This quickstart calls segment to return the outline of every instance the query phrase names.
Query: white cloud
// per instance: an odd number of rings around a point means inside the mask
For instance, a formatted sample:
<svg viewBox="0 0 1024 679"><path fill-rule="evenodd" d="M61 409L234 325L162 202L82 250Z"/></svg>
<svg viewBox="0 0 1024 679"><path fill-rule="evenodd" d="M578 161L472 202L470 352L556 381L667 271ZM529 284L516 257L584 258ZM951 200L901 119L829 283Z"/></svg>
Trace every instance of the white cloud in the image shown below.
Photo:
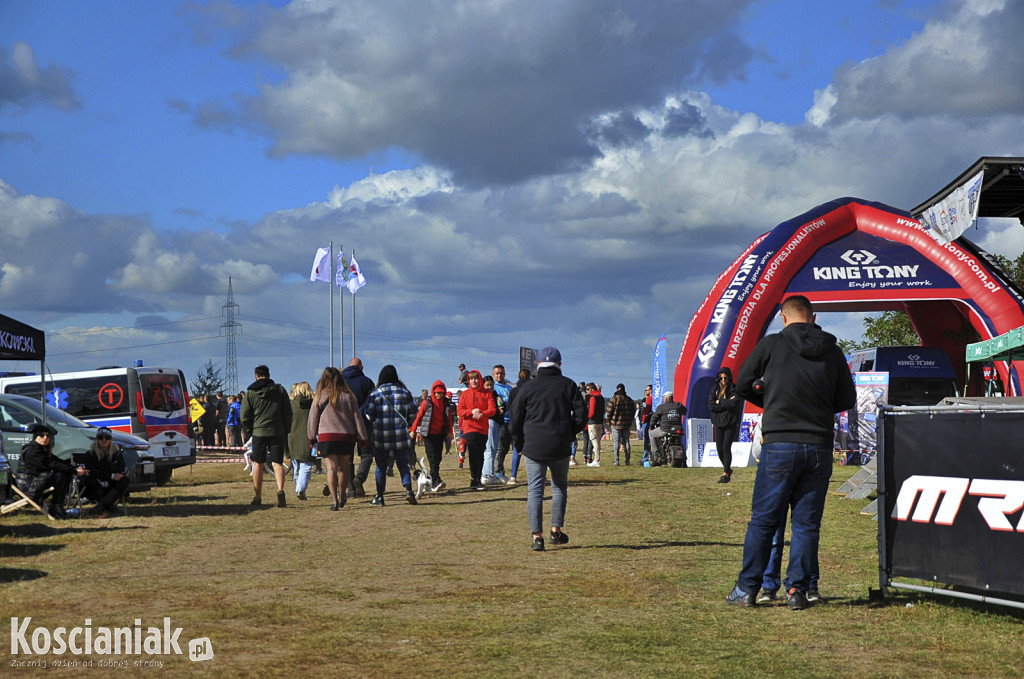
<svg viewBox="0 0 1024 679"><path fill-rule="evenodd" d="M1020 74L1024 69L1024 53L1019 47L1021 31L1024 27L1024 4L1011 0L956 0L949 4L950 14L930 20L920 32L876 58L846 65L835 74L833 85L837 100L834 108L836 120L870 119L883 115L916 116L937 115L949 116L1020 115L1024 110L1024 90L1021 86Z"/></svg>
<svg viewBox="0 0 1024 679"><path fill-rule="evenodd" d="M6 48L0 47L0 109L9 106L29 108L42 102L60 110L71 111L79 109L81 105L70 84L74 74L65 67L58 65L43 67L39 65L32 46L24 42L15 42L11 50L9 60Z"/></svg>

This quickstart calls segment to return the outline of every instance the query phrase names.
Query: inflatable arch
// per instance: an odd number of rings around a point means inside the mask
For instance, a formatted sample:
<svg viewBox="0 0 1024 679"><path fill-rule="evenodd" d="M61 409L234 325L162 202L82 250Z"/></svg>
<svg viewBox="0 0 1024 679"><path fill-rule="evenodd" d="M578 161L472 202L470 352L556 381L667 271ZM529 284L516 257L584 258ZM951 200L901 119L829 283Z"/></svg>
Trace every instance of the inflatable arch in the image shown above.
<svg viewBox="0 0 1024 679"><path fill-rule="evenodd" d="M958 384L966 384L964 360L972 326L984 340L1024 325L1024 295L994 262L990 255L962 237L942 246L908 212L854 198L840 198L783 223L755 240L720 276L690 322L675 371L673 388L678 400L686 405L690 417L708 418L707 397L720 366L730 367L734 374L769 327L786 295L803 294L811 300L816 311L905 311L925 345L944 346L958 369ZM997 365L1009 395L1021 395L1018 373L1024 366L1024 361Z"/></svg>

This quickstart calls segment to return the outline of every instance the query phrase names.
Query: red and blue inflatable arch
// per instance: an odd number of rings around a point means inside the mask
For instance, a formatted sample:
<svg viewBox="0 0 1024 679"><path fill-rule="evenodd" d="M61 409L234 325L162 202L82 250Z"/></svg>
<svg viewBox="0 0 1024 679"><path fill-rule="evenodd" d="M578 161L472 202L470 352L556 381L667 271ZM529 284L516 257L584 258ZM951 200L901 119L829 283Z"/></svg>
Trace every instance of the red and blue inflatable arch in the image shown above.
<svg viewBox="0 0 1024 679"><path fill-rule="evenodd" d="M904 211L854 198L838 198L785 222L758 238L722 273L690 322L675 371L673 391L692 417L708 418L707 397L719 367L728 366L736 373L759 339L765 334L786 295L803 294L811 300L816 311L905 311L925 345L944 346L957 367L960 386L966 382L963 360L973 327L984 340L1024 325L1024 295L995 264L990 255L962 237L944 246L935 241L920 223ZM1018 373L1024 365L997 365L1010 395L1021 395Z"/></svg>

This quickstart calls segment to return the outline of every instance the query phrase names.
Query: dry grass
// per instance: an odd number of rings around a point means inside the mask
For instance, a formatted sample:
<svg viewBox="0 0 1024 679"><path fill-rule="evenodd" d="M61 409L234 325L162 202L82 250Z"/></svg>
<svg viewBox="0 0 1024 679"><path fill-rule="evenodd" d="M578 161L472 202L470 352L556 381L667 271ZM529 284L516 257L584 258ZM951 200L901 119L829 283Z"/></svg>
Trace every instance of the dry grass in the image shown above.
<svg viewBox="0 0 1024 679"><path fill-rule="evenodd" d="M454 469L454 456L445 458L445 478L453 492L409 506L400 498L398 479L390 479L389 506L378 509L359 499L335 514L319 494L324 477L314 475L308 502L297 501L288 480L289 507L248 511L251 490L238 464L202 464L178 472L172 484L134 499L128 517L49 524L22 512L0 523L0 599L5 616L33 616L32 626L108 625L159 624L166 615L183 630L181 640L210 637L216 658L195 665L184 656L165 657L164 673L219 677L403 677L441 673L449 677L869 676L873 677L1020 676L1024 661L1021 615L1004 609L901 595L879 606L868 601L868 590L878 585L875 522L859 515L862 503L829 498L821 546L822 590L832 601L799 613L780 606L737 611L723 602L738 572L754 470L738 469L730 486L716 484L717 471L630 467L572 468L567 529L572 543L540 553L530 552L524 486L470 492L467 472ZM151 676L160 670L128 667L115 676ZM836 466L834 488L855 471ZM80 674L82 669L48 668L48 676ZM5 676L32 676L37 670L21 669ZM264 497L274 497L269 478Z"/></svg>

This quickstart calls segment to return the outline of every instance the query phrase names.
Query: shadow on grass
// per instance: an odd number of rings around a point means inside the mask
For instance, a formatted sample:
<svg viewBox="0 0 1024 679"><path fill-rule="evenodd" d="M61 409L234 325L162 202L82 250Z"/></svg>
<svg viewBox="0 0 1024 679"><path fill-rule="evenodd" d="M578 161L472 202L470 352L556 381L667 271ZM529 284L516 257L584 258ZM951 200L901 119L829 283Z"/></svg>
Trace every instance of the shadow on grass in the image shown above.
<svg viewBox="0 0 1024 679"><path fill-rule="evenodd" d="M0 547L0 557L7 558L13 558L37 556L46 552L56 551L65 548L64 544L7 544Z"/></svg>
<svg viewBox="0 0 1024 679"><path fill-rule="evenodd" d="M58 523L11 525L0 527L0 537L25 538L46 538L60 535L127 530L145 530L145 526L114 526L89 519L70 519Z"/></svg>
<svg viewBox="0 0 1024 679"><path fill-rule="evenodd" d="M651 543L637 544L611 544L589 545L579 545L563 547L560 549L622 549L635 551L666 548L671 547L706 547L710 546L725 547L734 547L743 548L743 543L716 542L702 541L660 541Z"/></svg>
<svg viewBox="0 0 1024 679"><path fill-rule="evenodd" d="M642 479L628 478L609 480L603 480L598 478L592 479L570 479L568 483L568 487L581 486L611 486L631 484L640 482Z"/></svg>
<svg viewBox="0 0 1024 679"><path fill-rule="evenodd" d="M32 569L0 568L0 584L24 581L30 581L40 579L48 576L48 572Z"/></svg>
<svg viewBox="0 0 1024 679"><path fill-rule="evenodd" d="M133 507L131 516L135 518L160 517L170 517L174 518L239 516L274 507L275 503L264 502L257 510L246 504L242 505L236 504L211 505L205 504L170 504Z"/></svg>
<svg viewBox="0 0 1024 679"><path fill-rule="evenodd" d="M132 498L129 504L133 508L137 507L142 508L160 505L169 505L178 503L197 502L205 502L213 500L225 500L227 496L190 496L181 495L179 496L144 498Z"/></svg>

